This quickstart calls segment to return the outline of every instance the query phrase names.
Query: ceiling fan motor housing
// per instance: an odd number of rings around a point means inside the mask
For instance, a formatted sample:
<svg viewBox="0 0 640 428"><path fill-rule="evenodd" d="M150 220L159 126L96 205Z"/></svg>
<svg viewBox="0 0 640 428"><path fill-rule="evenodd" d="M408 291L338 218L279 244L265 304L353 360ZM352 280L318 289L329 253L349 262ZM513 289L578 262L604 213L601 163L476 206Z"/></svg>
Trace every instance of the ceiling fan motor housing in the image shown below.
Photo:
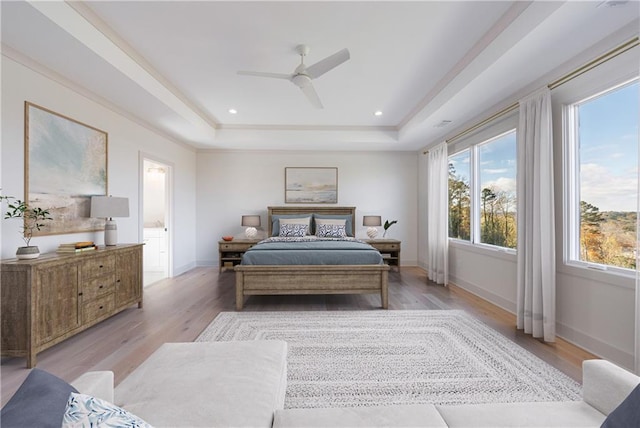
<svg viewBox="0 0 640 428"><path fill-rule="evenodd" d="M311 79L308 75L299 73L292 76L291 81L297 86L301 88L306 86L311 85Z"/></svg>

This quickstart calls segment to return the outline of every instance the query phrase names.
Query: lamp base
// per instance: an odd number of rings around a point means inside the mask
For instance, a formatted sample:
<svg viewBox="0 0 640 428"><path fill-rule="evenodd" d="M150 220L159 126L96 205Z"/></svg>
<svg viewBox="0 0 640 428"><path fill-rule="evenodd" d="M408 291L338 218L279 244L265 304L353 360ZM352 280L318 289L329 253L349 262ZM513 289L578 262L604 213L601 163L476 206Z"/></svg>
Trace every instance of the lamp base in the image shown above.
<svg viewBox="0 0 640 428"><path fill-rule="evenodd" d="M113 219L107 219L105 225L105 233L104 240L105 246L113 246L117 245L117 225Z"/></svg>
<svg viewBox="0 0 640 428"><path fill-rule="evenodd" d="M254 227L247 227L245 231L245 236L249 239L254 239L257 235L257 229Z"/></svg>
<svg viewBox="0 0 640 428"><path fill-rule="evenodd" d="M373 227L369 227L367 230L367 235L370 239L374 239L377 237L378 233L378 232L377 228Z"/></svg>

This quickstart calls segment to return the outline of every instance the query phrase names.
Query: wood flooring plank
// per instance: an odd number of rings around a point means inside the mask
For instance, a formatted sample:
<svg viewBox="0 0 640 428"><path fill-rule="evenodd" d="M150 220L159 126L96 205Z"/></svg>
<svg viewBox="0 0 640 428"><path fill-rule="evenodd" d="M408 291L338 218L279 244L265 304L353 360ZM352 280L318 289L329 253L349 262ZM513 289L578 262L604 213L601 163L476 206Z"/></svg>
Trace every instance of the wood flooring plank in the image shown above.
<svg viewBox="0 0 640 428"><path fill-rule="evenodd" d="M37 366L69 381L89 370L113 370L117 385L164 342L189 342L194 340L221 311L235 311L235 277L232 271L219 273L216 267L199 267L174 278L160 281L144 289L144 308L140 309L134 306L39 354ZM582 360L596 357L562 339L550 346L515 329L515 316L458 287L443 287L427 282L425 271L415 267L403 267L402 272L389 272L389 310L442 309L463 309L508 338L580 382ZM245 303L245 311L279 311L380 310L380 295L364 295L249 296ZM0 369L2 406L6 403L28 374L24 358L2 358Z"/></svg>

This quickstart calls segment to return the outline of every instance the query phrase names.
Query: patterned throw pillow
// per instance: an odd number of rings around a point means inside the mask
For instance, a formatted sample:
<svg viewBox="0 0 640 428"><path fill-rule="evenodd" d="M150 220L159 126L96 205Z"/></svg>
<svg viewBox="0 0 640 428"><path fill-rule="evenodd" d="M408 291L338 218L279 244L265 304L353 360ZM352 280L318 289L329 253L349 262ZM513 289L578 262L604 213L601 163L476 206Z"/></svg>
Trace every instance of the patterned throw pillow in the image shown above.
<svg viewBox="0 0 640 428"><path fill-rule="evenodd" d="M280 224L280 228L279 237L302 237L306 236L309 228L308 224L294 224L285 223Z"/></svg>
<svg viewBox="0 0 640 428"><path fill-rule="evenodd" d="M71 393L67 405L63 419L62 428L91 427L112 427L153 428L149 424L136 416L121 408L104 400L83 394Z"/></svg>
<svg viewBox="0 0 640 428"><path fill-rule="evenodd" d="M340 224L318 224L316 228L316 236L321 237L342 238L346 237L346 227L344 224L338 225Z"/></svg>

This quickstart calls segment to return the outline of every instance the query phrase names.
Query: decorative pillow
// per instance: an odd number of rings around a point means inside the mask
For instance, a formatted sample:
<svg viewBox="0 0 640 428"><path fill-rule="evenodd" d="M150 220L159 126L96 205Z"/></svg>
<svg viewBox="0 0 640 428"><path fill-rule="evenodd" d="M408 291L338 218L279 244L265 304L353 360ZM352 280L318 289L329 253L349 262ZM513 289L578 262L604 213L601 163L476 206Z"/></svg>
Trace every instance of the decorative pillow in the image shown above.
<svg viewBox="0 0 640 428"><path fill-rule="evenodd" d="M335 224L328 224L322 223L317 225L316 230L316 236L321 237L343 238L346 237L346 232L344 223L343 225Z"/></svg>
<svg viewBox="0 0 640 428"><path fill-rule="evenodd" d="M281 222L285 222L291 220L305 220L305 223L309 225L309 229L310 227L312 214L294 214L290 215L272 215L271 219L272 225L272 236L279 236L279 229Z"/></svg>
<svg viewBox="0 0 640 428"><path fill-rule="evenodd" d="M151 426L143 420L123 409L113 404L98 398L83 394L75 393L71 393L67 403L61 427L63 428L80 427L120 427L143 428L151 428Z"/></svg>
<svg viewBox="0 0 640 428"><path fill-rule="evenodd" d="M294 223L290 224L288 223L284 223L280 225L279 236L284 237L303 237L307 235L309 227L305 224L298 224Z"/></svg>
<svg viewBox="0 0 640 428"><path fill-rule="evenodd" d="M71 393L78 392L74 387L61 379L45 371L35 368L30 373L14 395L0 411L0 420L3 428L20 427L51 427L60 428L68 399Z"/></svg>
<svg viewBox="0 0 640 428"><path fill-rule="evenodd" d="M625 400L609 414L600 428L612 428L635 427L640 427L640 384L636 386Z"/></svg>
<svg viewBox="0 0 640 428"><path fill-rule="evenodd" d="M314 222L317 224L319 220L324 219L334 219L345 220L346 230L347 236L354 236L353 232L352 215L338 215L318 214L314 214ZM313 234L313 228L312 231Z"/></svg>

